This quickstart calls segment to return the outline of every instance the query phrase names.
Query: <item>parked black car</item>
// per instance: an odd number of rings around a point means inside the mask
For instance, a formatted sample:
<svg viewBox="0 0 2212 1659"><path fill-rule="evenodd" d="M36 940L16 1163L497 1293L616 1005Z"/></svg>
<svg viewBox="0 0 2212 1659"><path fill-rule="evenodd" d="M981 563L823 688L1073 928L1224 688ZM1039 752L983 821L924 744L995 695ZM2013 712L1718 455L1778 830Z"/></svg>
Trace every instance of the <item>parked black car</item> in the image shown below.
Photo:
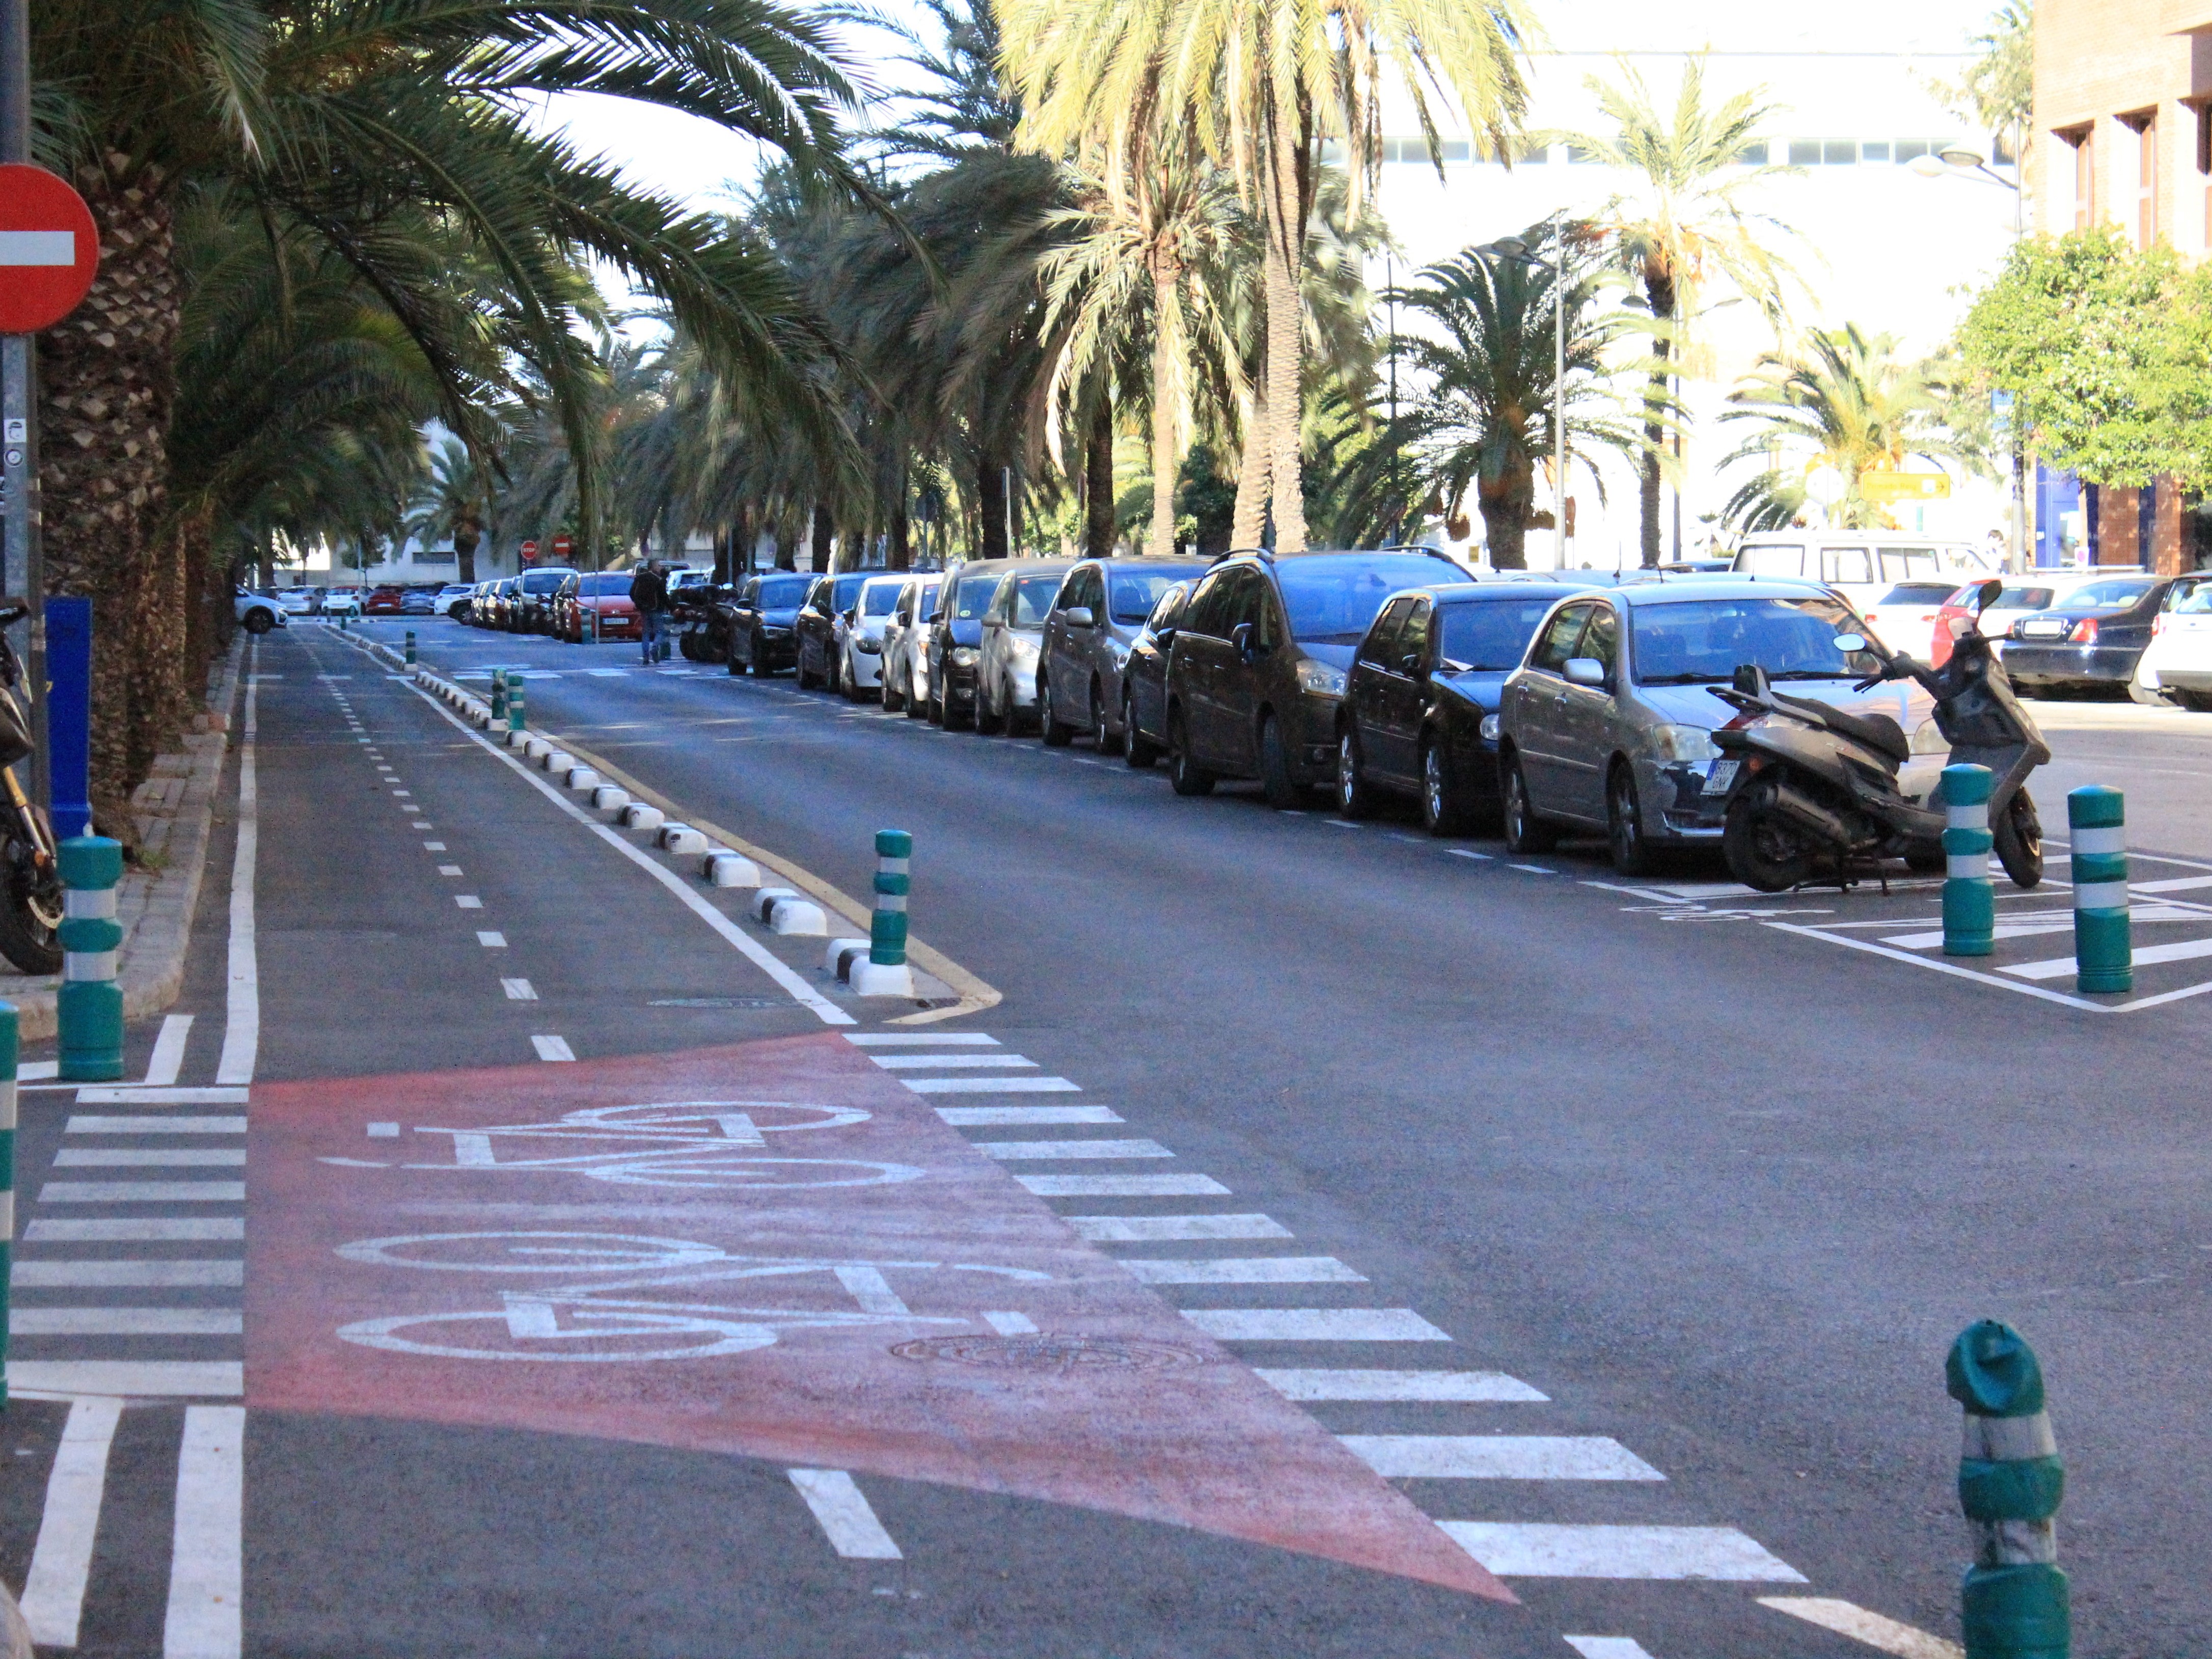
<svg viewBox="0 0 2212 1659"><path fill-rule="evenodd" d="M995 594L1000 579L1021 561L973 561L949 573L939 589L927 639L930 696L928 715L933 722L951 730L972 723L975 717L982 617Z"/></svg>
<svg viewBox="0 0 2212 1659"><path fill-rule="evenodd" d="M1176 793L1202 795L1221 778L1259 778L1269 804L1282 809L1297 805L1305 789L1333 781L1336 756L1336 716L1353 654L1386 599L1406 588L1434 585L1441 575L1463 581L1469 573L1439 550L1396 550L1383 551L1317 551L1292 555L1242 552L1220 559L1195 589L1170 651L1167 683L1169 756Z"/></svg>
<svg viewBox="0 0 2212 1659"><path fill-rule="evenodd" d="M578 573L568 567L533 567L515 579L504 623L508 631L519 633L550 633L553 599L565 580Z"/></svg>
<svg viewBox="0 0 2212 1659"><path fill-rule="evenodd" d="M796 663L796 622L799 610L817 578L801 573L769 572L749 577L738 589L735 600L727 607L728 670L733 675L750 672L763 678Z"/></svg>
<svg viewBox="0 0 2212 1659"><path fill-rule="evenodd" d="M1120 742L1124 730L1122 673L1133 642L1167 587L1205 571L1208 562L1199 558L1116 558L1082 561L1069 571L1045 627L1038 683L1038 719L1045 743L1054 746L1066 743L1078 731L1090 732L1099 752L1104 752Z"/></svg>
<svg viewBox="0 0 2212 1659"><path fill-rule="evenodd" d="M1172 585L1161 597L1136 636L1122 669L1121 713L1124 759L1131 768L1145 769L1154 765L1165 751L1167 728L1167 672L1172 643L1197 582L1187 580Z"/></svg>
<svg viewBox="0 0 2212 1659"><path fill-rule="evenodd" d="M864 582L882 571L865 571L817 577L795 617L794 667L798 682L802 690L818 684L836 691L842 689L835 627L837 617L852 607Z"/></svg>
<svg viewBox="0 0 2212 1659"><path fill-rule="evenodd" d="M1374 809L1378 793L1413 795L1419 802L1424 824L1433 835L1460 835L1497 818L1502 807L1495 718L1504 679L1520 665L1529 641L1554 603L1588 585L1565 581L1439 585L1399 594L1386 604L1355 654L1338 718L1337 805L1346 817L1364 817Z"/></svg>
<svg viewBox="0 0 2212 1659"><path fill-rule="evenodd" d="M2194 585L2206 578L2135 575L2101 579L2073 590L2059 605L2015 619L2002 651L2002 663L2016 690L2033 696L2094 689L2124 692L2153 635L2153 625L2177 585Z"/></svg>

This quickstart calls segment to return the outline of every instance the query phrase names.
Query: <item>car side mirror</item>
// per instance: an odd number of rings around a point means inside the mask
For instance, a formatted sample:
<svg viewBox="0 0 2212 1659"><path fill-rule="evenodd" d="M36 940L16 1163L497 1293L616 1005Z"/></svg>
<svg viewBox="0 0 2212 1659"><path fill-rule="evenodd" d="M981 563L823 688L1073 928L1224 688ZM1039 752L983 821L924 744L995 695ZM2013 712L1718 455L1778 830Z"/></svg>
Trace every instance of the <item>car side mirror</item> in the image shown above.
<svg viewBox="0 0 2212 1659"><path fill-rule="evenodd" d="M1233 627L1231 638L1232 645L1243 662L1249 665L1255 658L1253 641L1254 630L1251 623L1238 623Z"/></svg>
<svg viewBox="0 0 2212 1659"><path fill-rule="evenodd" d="M1403 654L1401 659L1401 665L1403 672L1409 676L1417 676L1420 672L1422 661L1422 653L1416 652L1409 652Z"/></svg>
<svg viewBox="0 0 2212 1659"><path fill-rule="evenodd" d="M1600 659L1583 657L1568 659L1564 665L1565 678L1571 684L1588 687L1602 687L1606 682L1606 668Z"/></svg>
<svg viewBox="0 0 2212 1659"><path fill-rule="evenodd" d="M1063 613L1066 623L1071 627L1088 629L1094 625L1095 618L1092 611L1088 606L1075 606L1068 609Z"/></svg>
<svg viewBox="0 0 2212 1659"><path fill-rule="evenodd" d="M943 620L944 611L940 609L932 611L925 619L927 623L934 624Z"/></svg>

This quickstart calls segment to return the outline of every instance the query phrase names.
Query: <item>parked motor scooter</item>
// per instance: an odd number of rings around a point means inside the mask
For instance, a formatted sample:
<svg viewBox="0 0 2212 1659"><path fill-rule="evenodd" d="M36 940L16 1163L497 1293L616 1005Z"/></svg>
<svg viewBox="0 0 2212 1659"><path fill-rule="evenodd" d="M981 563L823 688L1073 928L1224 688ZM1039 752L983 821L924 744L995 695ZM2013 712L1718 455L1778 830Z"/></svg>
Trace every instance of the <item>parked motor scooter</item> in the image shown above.
<svg viewBox="0 0 2212 1659"><path fill-rule="evenodd" d="M64 908L55 840L47 814L28 798L15 774L15 767L34 752L29 716L15 693L23 678L21 665L3 632L0 634L0 954L25 974L42 975L58 972L64 964L58 935ZM27 616L27 607L19 604L0 606L0 630Z"/></svg>
<svg viewBox="0 0 2212 1659"><path fill-rule="evenodd" d="M1739 669L1736 685L1716 692L1739 710L1739 718L1712 734L1723 756L1741 761L1726 809L1723 851L1735 878L1763 892L1782 892L1816 877L1844 880L1854 867L1898 856L1921 868L1941 868L1946 816L1939 787L1923 803L1903 793L1897 774L1911 752L1906 733L1886 714L1857 715L1772 690L1761 669ZM1883 666L1855 688L1863 691L1887 680L1911 677L1936 698L1935 722L1950 746L1950 763L1984 765L1992 773L1990 821L1996 850L2007 875L2023 890L2039 884L2044 870L2039 818L2025 781L2051 756L2032 718L2019 703L1998 656L1976 625L1980 611L1996 598L2001 583L1983 583L1947 663L1936 669L1857 634L1838 636L1838 648L1871 653Z"/></svg>

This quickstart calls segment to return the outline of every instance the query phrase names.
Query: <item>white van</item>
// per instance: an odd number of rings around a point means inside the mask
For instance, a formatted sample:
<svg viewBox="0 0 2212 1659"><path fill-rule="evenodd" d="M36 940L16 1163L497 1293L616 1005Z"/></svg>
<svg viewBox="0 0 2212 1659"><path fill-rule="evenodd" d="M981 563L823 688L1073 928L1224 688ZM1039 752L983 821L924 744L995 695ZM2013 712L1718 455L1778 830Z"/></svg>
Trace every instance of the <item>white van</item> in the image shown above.
<svg viewBox="0 0 2212 1659"><path fill-rule="evenodd" d="M1733 569L1741 574L1796 578L1822 581L1835 590L1863 616L1899 586L1949 580L1956 585L2004 574L2001 557L1969 544L1893 531L1790 530L1748 535L1739 546Z"/></svg>

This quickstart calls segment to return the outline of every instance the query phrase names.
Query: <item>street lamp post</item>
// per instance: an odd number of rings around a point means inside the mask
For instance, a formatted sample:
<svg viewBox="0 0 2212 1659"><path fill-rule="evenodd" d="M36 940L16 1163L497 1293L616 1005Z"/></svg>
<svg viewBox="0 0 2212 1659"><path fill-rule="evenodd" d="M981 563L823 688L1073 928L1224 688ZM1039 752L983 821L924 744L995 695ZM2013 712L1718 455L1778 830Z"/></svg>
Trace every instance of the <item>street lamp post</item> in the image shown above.
<svg viewBox="0 0 2212 1659"><path fill-rule="evenodd" d="M1549 261L1530 252L1527 244L1517 237L1502 237L1475 249L1475 252L1552 271L1554 280L1554 378L1552 397L1555 497L1555 568L1566 568L1568 564L1566 517L1566 455L1564 427L1564 323L1566 281L1562 210L1556 210L1552 216L1555 256Z"/></svg>

